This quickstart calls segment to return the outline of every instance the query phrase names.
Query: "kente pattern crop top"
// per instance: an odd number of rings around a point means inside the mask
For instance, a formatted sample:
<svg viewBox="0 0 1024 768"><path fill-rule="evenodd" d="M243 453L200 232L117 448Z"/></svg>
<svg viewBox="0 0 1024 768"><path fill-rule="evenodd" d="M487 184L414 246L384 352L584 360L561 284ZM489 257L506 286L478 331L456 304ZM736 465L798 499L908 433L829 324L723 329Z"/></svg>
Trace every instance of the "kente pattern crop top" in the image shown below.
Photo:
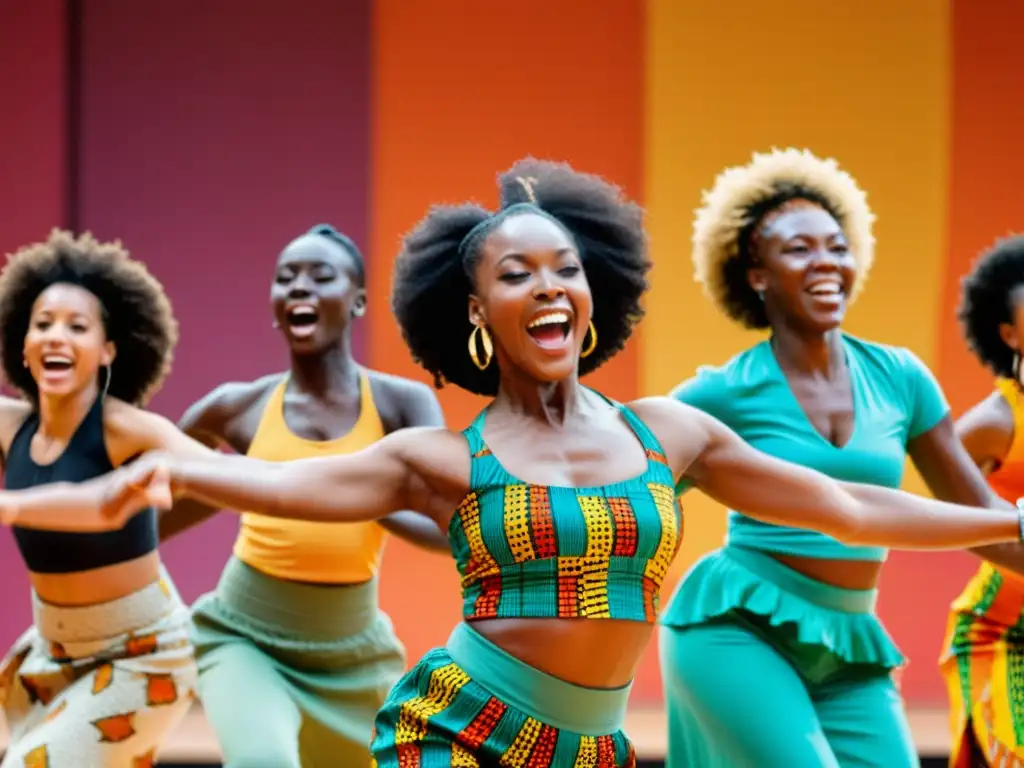
<svg viewBox="0 0 1024 768"><path fill-rule="evenodd" d="M674 479L660 445L648 428L626 406L617 406L647 453L647 469L635 478L605 486L580 488L532 485L509 474L490 451L483 438L484 412L464 431L471 454L471 489L452 518L448 535L462 580L463 616L467 621L491 618L563 618L620 619L654 622L657 616L660 588L682 539L682 515L674 493Z"/></svg>
<svg viewBox="0 0 1024 768"><path fill-rule="evenodd" d="M898 489L903 479L909 441L933 428L950 411L942 392L930 370L910 350L860 340L845 334L841 336L851 380L855 417L853 433L845 446L837 447L820 434L806 417L774 355L769 340L739 354L721 367L701 367L696 376L680 385L672 396L719 419L755 448L775 457L816 470L836 479ZM759 522L736 511L729 511L727 541L731 544L781 554L828 559L884 561L888 550L878 547L851 547L821 533Z"/></svg>

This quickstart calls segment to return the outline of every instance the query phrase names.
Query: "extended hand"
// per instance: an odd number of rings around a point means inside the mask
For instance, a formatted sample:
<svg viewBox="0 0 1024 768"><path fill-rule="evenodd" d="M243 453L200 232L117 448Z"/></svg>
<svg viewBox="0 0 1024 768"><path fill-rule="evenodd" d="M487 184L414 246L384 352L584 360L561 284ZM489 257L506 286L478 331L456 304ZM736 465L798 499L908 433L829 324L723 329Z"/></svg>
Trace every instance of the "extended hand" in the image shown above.
<svg viewBox="0 0 1024 768"><path fill-rule="evenodd" d="M112 530L123 526L134 514L147 507L155 507L159 509L168 509L172 506L173 498L170 480L170 473L166 463L158 459L143 459L112 474L102 502L102 515Z"/></svg>

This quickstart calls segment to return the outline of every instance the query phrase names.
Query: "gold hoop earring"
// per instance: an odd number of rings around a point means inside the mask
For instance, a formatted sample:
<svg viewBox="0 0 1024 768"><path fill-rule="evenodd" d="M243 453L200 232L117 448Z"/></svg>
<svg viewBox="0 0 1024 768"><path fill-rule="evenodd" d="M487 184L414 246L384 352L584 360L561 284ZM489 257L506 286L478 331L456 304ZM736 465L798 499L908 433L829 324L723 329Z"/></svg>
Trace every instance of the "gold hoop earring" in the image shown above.
<svg viewBox="0 0 1024 768"><path fill-rule="evenodd" d="M589 342L581 352L581 358L585 358L592 354L596 348L598 338L596 328L592 320L590 321L584 341L586 342L587 336L589 336Z"/></svg>
<svg viewBox="0 0 1024 768"><path fill-rule="evenodd" d="M488 368L493 356L493 349L492 340L489 331L483 326L476 325L469 337L468 347L471 358L478 369L482 371ZM477 346L477 339L478 335L482 344L485 358L482 363L478 355Z"/></svg>

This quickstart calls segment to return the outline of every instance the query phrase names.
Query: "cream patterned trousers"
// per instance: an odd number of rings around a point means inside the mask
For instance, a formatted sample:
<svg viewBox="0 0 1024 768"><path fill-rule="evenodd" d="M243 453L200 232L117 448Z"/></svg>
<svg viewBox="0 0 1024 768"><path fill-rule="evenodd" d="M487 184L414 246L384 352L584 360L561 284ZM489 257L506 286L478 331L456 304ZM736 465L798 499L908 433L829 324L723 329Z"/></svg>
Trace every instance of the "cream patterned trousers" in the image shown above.
<svg viewBox="0 0 1024 768"><path fill-rule="evenodd" d="M135 593L112 602L82 607L60 607L46 604L33 595L34 624L15 645L0 665L0 699L11 735L9 747L0 768L151 768L160 744L185 715L193 699L197 672L188 633L190 613L165 577Z"/></svg>

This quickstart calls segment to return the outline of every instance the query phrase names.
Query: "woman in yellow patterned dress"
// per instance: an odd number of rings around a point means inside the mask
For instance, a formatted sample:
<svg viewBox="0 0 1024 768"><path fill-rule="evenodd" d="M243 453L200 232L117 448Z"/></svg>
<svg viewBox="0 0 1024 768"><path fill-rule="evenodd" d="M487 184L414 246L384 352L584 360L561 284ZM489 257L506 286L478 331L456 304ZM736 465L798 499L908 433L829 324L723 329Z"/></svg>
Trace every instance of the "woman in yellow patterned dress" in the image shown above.
<svg viewBox="0 0 1024 768"><path fill-rule="evenodd" d="M1024 768L1024 578L985 562L952 605L940 666L948 687L953 744L950 757L950 768ZM1011 502L1024 496L1024 389L1021 384L1020 359L1024 335L1024 235L1001 240L983 254L964 281L960 315L968 345L982 363L998 375L995 390L966 413L957 423L958 435L977 465L985 472L994 491Z"/></svg>

